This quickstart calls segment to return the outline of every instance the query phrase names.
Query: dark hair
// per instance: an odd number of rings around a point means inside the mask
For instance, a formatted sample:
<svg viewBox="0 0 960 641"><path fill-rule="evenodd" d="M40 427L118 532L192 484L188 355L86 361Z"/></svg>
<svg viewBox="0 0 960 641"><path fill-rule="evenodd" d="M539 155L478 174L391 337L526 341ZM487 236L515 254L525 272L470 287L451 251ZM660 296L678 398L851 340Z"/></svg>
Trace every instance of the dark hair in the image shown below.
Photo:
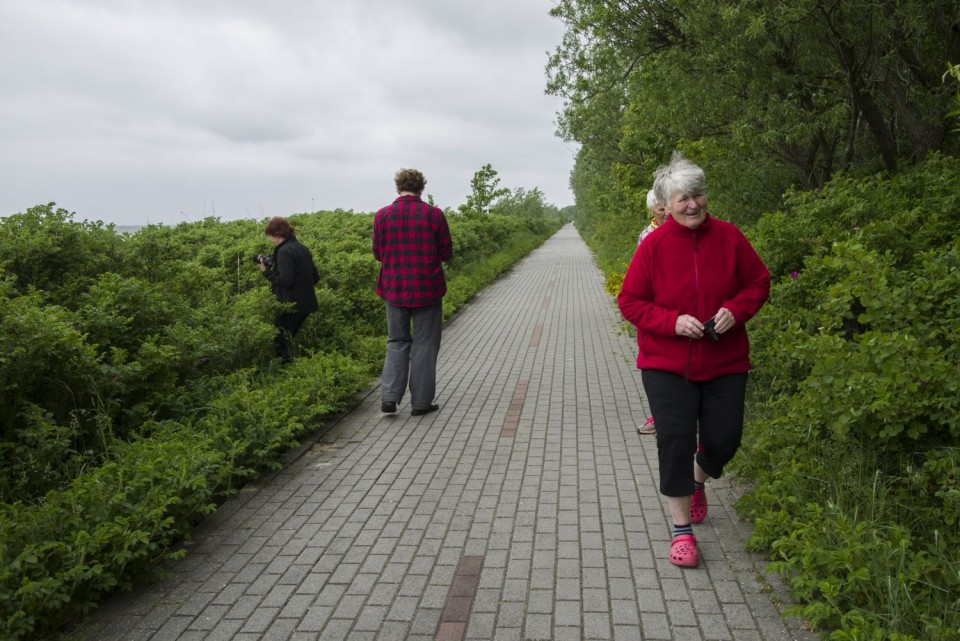
<svg viewBox="0 0 960 641"><path fill-rule="evenodd" d="M264 231L265 235L283 238L289 238L294 235L294 228L285 218L277 216L272 218L265 227Z"/></svg>
<svg viewBox="0 0 960 641"><path fill-rule="evenodd" d="M415 169L400 169L395 176L395 184L398 192L409 192L418 195L422 194L426 184L426 180L423 174L419 171Z"/></svg>

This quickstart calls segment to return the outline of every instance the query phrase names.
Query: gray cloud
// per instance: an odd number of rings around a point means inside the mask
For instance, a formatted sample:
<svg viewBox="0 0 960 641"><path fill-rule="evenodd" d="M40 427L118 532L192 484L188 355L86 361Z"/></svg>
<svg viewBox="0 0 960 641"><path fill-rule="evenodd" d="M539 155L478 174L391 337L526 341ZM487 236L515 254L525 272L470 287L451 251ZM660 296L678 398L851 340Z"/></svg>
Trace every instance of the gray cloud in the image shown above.
<svg viewBox="0 0 960 641"><path fill-rule="evenodd" d="M214 214L226 219L338 208L371 211L393 199L392 175L401 166L419 167L428 176L428 190L443 207L464 202L473 172L489 162L507 187L540 188L554 205L571 204L568 182L574 151L552 135L559 102L543 95L547 54L560 42L561 24L547 15L552 0L489 0L483 4L435 0L323 2L236 0L146 2L138 0L15 0L0 4L0 87L0 176L0 217L52 200L83 218L124 224L192 220Z"/></svg>

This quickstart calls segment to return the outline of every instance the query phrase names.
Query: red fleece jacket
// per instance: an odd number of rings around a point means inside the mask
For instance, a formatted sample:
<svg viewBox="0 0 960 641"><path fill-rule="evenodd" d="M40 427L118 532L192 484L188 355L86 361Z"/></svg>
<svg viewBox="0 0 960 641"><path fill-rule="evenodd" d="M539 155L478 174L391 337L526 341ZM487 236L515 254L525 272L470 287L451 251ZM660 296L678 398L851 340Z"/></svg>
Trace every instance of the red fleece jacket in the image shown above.
<svg viewBox="0 0 960 641"><path fill-rule="evenodd" d="M637 327L639 347L638 368L669 371L694 381L706 381L723 375L748 372L750 368L748 339L744 324L756 315L769 296L770 275L762 261L741 231L731 224L709 216L695 231L688 229L669 217L640 244L625 275L617 301L623 316ZM677 336L675 330L677 318L685 313L703 322L715 315L722 307L730 309L737 323L714 343L706 336L698 340Z"/></svg>

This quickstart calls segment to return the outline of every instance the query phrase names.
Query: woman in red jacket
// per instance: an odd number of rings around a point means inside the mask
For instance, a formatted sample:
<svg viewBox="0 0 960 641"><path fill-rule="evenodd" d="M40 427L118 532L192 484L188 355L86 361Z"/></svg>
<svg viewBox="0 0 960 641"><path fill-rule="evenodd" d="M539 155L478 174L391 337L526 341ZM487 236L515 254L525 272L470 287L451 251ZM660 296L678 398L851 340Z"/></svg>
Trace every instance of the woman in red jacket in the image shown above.
<svg viewBox="0 0 960 641"><path fill-rule="evenodd" d="M700 523L708 513L704 485L708 478L718 478L741 444L747 372L750 368L748 339L744 324L758 312L769 296L770 278L767 269L740 229L708 214L704 171L675 152L670 162L655 172L654 190L659 201L665 203L670 216L640 244L625 275L618 301L623 317L638 328L639 353L638 364L652 413L656 418L661 493L666 495L674 526L669 560L676 565L694 567L699 560L691 523Z"/></svg>

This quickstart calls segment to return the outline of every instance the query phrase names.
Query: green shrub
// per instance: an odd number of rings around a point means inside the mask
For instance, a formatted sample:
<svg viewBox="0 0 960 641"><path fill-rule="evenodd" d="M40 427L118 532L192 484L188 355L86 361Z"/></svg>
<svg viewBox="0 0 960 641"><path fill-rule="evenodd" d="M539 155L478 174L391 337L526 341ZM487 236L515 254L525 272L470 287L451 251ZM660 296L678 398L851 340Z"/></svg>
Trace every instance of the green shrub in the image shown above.
<svg viewBox="0 0 960 641"><path fill-rule="evenodd" d="M111 226L104 227L102 223L72 222L73 214L63 209L54 209L54 202L4 218L0 227L0 264L5 272L14 278L18 291L24 294L34 290L47 292L53 302L60 304L75 297L103 272L111 270L116 263L123 243Z"/></svg>
<svg viewBox="0 0 960 641"><path fill-rule="evenodd" d="M823 189L812 191L792 191L785 196L784 210L763 216L750 231L751 241L776 279L804 270L806 258L827 255L835 243L856 238L866 247L891 255L897 268L909 266L917 255L950 243L957 233L956 226L960 205L960 192L955 188L960 182L960 158L932 154L927 161L891 177L879 176L863 180L839 174Z"/></svg>
<svg viewBox="0 0 960 641"><path fill-rule="evenodd" d="M11 641L32 638L34 630L47 630L54 624L88 612L106 592L132 587L132 579L152 571L157 560L183 553L171 547L189 533L189 525L214 508L214 488L221 484L229 468L223 464L223 454L209 447L209 438L191 430L172 428L155 432L150 439L117 445L109 462L76 479L66 490L48 493L42 505L30 507L18 502L0 507L0 636Z"/></svg>
<svg viewBox="0 0 960 641"><path fill-rule="evenodd" d="M780 450L764 463L778 470L737 502L742 513L756 520L751 539L751 548L771 551L773 561L767 569L786 575L796 603L788 608L787 613L824 628L831 639L898 638L903 639L957 639L960 621L960 534L955 524L960 513L955 486L960 468L960 449L954 448L906 458L901 468L916 470L911 477L887 476L879 469L887 464L854 447L827 440L802 441L799 429L780 439ZM929 489L943 502L937 510L920 506L916 498Z"/></svg>
<svg viewBox="0 0 960 641"><path fill-rule="evenodd" d="M751 545L770 552L775 561L770 568L787 576L796 602L790 612L822 627L829 639L960 639L960 539L957 472L960 455L960 247L960 195L945 186L960 179L960 161L935 157L894 177L857 181L840 177L819 192L788 197L788 211L763 218L751 234L775 275L771 299L751 325L753 372L748 435L734 466L752 485L737 507L756 522Z"/></svg>
<svg viewBox="0 0 960 641"><path fill-rule="evenodd" d="M36 638L92 608L106 594L152 577L158 560L180 554L176 544L189 536L191 526L242 483L277 465L281 453L331 414L346 409L377 375L385 349L384 307L374 290L378 267L369 252L373 216L340 211L291 216L299 237L313 250L320 273L320 311L310 316L295 341L300 357L283 368L273 356L274 315L281 309L249 255L269 251L260 222L207 220L173 227L150 226L127 238L97 224L73 223L69 213L47 206L9 218L0 225L0 246L12 247L22 231L27 246L61 243L49 260L59 268L73 267L76 276L61 283L44 265L28 265L17 247L0 266L0 416L3 427L0 449L6 465L0 480L0 637L13 641ZM448 316L557 228L543 221L493 216L451 222L467 243L448 268L450 290L443 309Z"/></svg>

